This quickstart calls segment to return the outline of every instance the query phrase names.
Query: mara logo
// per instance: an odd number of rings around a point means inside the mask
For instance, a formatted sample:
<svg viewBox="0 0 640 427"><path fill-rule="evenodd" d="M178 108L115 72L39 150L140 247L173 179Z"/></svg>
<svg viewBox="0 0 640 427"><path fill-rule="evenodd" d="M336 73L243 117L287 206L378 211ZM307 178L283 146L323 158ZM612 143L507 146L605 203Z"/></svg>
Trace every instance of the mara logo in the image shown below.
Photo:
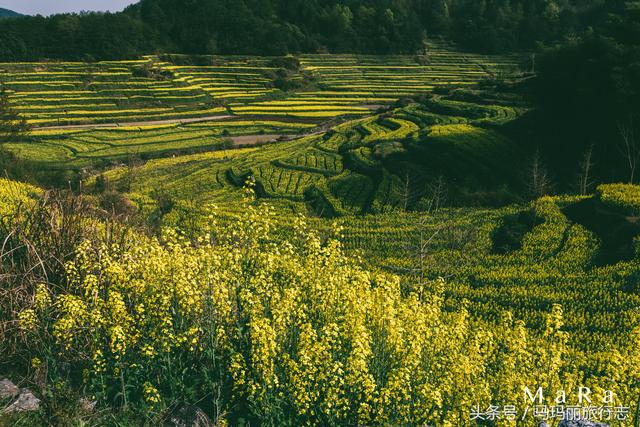
<svg viewBox="0 0 640 427"><path fill-rule="evenodd" d="M534 392L528 387L524 387L524 400L526 404L535 404L542 405L549 397L553 398L555 403L561 405L566 404L589 405L593 403L610 404L614 403L615 395L611 390L605 390L596 394L592 392L589 387L582 386L574 390L572 394L562 389L549 393L539 386Z"/></svg>

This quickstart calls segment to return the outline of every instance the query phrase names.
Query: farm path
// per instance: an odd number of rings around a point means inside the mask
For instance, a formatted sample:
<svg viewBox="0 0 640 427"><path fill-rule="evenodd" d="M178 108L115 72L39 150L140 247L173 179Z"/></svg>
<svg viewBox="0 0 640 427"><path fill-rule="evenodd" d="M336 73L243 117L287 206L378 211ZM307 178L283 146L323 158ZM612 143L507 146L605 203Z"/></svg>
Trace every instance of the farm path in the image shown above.
<svg viewBox="0 0 640 427"><path fill-rule="evenodd" d="M230 137L236 147L242 146L260 144L269 142L284 141L290 141L305 137L321 135L326 131L319 127L318 130L314 130L310 132L306 132L298 134L264 134L246 135Z"/></svg>
<svg viewBox="0 0 640 427"><path fill-rule="evenodd" d="M232 137L228 137L233 141L234 146L240 146L251 145L269 142L274 142L285 136L280 134L259 134L257 135L245 135Z"/></svg>

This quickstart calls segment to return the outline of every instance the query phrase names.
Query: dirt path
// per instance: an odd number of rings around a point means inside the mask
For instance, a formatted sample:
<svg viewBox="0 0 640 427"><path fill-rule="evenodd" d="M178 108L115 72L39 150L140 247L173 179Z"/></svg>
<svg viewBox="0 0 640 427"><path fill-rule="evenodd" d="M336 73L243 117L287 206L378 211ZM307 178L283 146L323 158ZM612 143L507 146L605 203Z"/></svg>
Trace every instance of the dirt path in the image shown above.
<svg viewBox="0 0 640 427"><path fill-rule="evenodd" d="M227 139L231 139L236 147L247 145L252 145L270 142L283 141L290 141L306 137L319 135L325 132L321 130L314 130L316 131L298 134L268 134L246 135L231 137Z"/></svg>
<svg viewBox="0 0 640 427"><path fill-rule="evenodd" d="M362 104L361 107L366 108L370 110L375 111L379 109L385 108L389 107L389 105L375 104Z"/></svg>
<svg viewBox="0 0 640 427"><path fill-rule="evenodd" d="M86 129L124 127L130 127L169 124L183 124L223 120L235 117L228 115L226 116L216 116L197 118L193 118L178 120L167 120L140 122L114 123L57 126L49 127L33 128L36 129L55 129L59 130L70 129ZM322 130L316 130L312 132L300 134L257 134L228 137L233 143L233 147L238 147L247 146L279 141L279 140L286 141L313 135L321 134Z"/></svg>
<svg viewBox="0 0 640 427"><path fill-rule="evenodd" d="M217 116L213 116L192 118L172 119L152 121L129 122L113 123L101 123L87 124L73 125L51 126L35 127L32 129L37 130L48 129L53 130L76 129L112 128L117 127L134 127L153 126L171 124L184 124L224 120L233 118L236 116L226 115L219 115Z"/></svg>
<svg viewBox="0 0 640 427"><path fill-rule="evenodd" d="M234 146L252 145L261 143L272 142L276 141L282 137L286 137L288 135L274 134L262 134L258 135L247 135L231 137L230 138L233 142Z"/></svg>

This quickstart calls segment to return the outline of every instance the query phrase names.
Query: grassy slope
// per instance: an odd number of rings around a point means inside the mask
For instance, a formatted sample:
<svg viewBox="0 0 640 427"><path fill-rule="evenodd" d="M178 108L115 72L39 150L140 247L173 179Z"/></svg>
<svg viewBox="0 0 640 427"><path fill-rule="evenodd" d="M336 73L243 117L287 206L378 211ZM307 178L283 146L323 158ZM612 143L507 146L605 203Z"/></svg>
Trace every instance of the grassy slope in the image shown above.
<svg viewBox="0 0 640 427"><path fill-rule="evenodd" d="M407 274L415 264L412 255L419 234L438 232L429 249L429 274L451 277L450 296L469 299L474 312L490 320L497 317L501 308L510 308L534 327L540 327L543 314L553 302L563 302L570 312L569 325L581 337L596 336L604 342L615 342L632 314L636 296L623 291L638 269L635 261L592 269L591 261L600 249L594 233L568 219L557 207L576 202L559 200L534 206L518 205L497 209L446 209L429 217L421 231L421 215L400 210L405 204L418 209L429 198L428 187L442 175L452 188L459 191L449 197L484 202L494 199L470 197L474 193L500 192L505 181L517 192L522 167L520 150L499 128L514 119L524 110L516 104L498 99L485 99L482 92L466 90L397 108L389 112L346 122L324 133L254 149L217 151L154 159L145 163L112 169L104 174L110 187L128 192L130 197L153 209L153 194L159 190L174 197L178 206L165 219L179 222L185 213L194 215L207 202L214 202L232 219L242 196L240 188L247 177L256 178L260 197L277 206L284 229L291 221L291 214L313 211L322 216L342 216L337 221L345 227L346 241L352 251L362 250L373 266ZM18 153L54 167L95 166L97 161L121 161L132 154L150 153L154 156L206 146L205 141L221 140L221 123L213 125L164 126L146 129L62 131L38 131L33 136L34 141L10 145ZM327 58L303 58L303 62L326 86L318 93L299 93L292 98L237 103L248 108L274 110L313 105L348 105L381 96L360 86L376 87L376 82L391 80L398 70L378 69L372 58L350 58L346 56L332 62ZM521 248L506 254L493 254L494 232L510 216L533 208L540 226L526 231ZM224 128L237 135L261 132L295 132L300 124L267 125L263 122ZM213 78L189 67L179 69L185 79ZM594 313L591 307L594 293L609 303ZM443 73L442 80L452 80L445 70L431 70L428 78L437 80L436 72ZM349 62L362 65L366 70L347 71ZM349 88L340 87L342 82L349 82ZM329 223L319 219L321 228ZM414 85L410 79L402 84Z"/></svg>

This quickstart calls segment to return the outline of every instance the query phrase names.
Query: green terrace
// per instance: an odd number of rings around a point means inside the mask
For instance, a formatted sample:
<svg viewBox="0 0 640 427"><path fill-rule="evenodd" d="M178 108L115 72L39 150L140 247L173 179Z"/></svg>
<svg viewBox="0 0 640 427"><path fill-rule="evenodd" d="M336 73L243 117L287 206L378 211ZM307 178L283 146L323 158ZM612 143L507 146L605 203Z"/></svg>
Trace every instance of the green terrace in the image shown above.
<svg viewBox="0 0 640 427"><path fill-rule="evenodd" d="M471 87L483 80L499 76L518 75L518 56L498 57L467 54L443 43L431 43L426 57L351 55L302 55L297 58L279 58L236 56L209 56L193 58L183 55L146 56L138 60L89 63L72 62L0 63L0 79L15 109L33 126L40 127L168 121L178 122L184 119L235 116L243 120L279 120L320 123L334 118L364 116L401 98L430 93L440 87Z"/></svg>
<svg viewBox="0 0 640 427"><path fill-rule="evenodd" d="M120 165L133 159L142 160L169 155L189 153L207 150L217 150L272 140L286 136L292 137L316 127L312 124L274 121L229 120L182 124L176 124L87 129L39 129L32 132L27 141L13 141L2 144L2 146L24 160L52 169L75 169L91 167L103 167L111 165Z"/></svg>
<svg viewBox="0 0 640 427"><path fill-rule="evenodd" d="M411 194L417 194L434 179L443 173L456 180L481 182L485 186L498 188L505 178L517 173L517 149L506 136L491 128L516 118L526 109L505 103L489 105L453 100L438 96L427 103L415 103L387 112L349 120L328 130L298 129L298 138L261 148L240 156L228 157L211 165L206 157L197 157L188 162L183 158L152 160L132 171L126 168L117 168L106 173L105 178L116 185L126 180L133 197L145 198L161 184L167 193L196 200L227 200L222 194L235 193L250 176L257 182L262 197L294 206L297 211L311 209L324 216L345 216L392 210L416 202L416 197L402 194L409 185ZM204 168L196 167L193 175L189 172L199 162L207 163L207 173L201 173ZM171 180L172 174L185 175L185 180ZM407 183L404 170L411 174L411 182ZM193 130L203 127L199 124L186 126ZM216 123L217 129L225 126L225 121ZM292 122L280 122L284 128ZM220 183L218 176L228 177Z"/></svg>

